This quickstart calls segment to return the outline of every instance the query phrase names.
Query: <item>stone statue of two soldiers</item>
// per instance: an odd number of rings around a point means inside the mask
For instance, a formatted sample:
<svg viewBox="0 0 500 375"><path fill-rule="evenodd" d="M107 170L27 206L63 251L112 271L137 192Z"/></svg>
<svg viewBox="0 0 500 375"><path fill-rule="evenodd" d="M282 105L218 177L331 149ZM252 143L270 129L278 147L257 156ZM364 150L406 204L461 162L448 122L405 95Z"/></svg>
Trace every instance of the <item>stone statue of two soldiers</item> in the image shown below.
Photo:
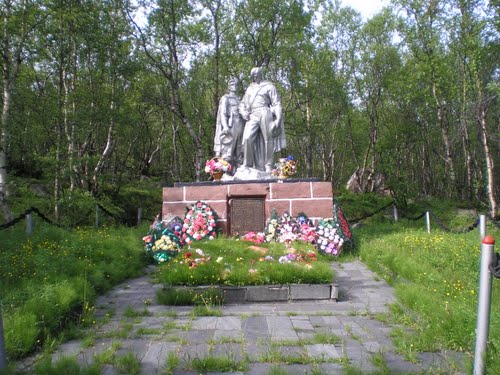
<svg viewBox="0 0 500 375"><path fill-rule="evenodd" d="M220 99L217 117L216 132L214 142L214 150L216 155L230 162L233 167L234 177L225 179L237 179L244 180L269 178L274 164L274 153L286 147L286 141L281 100L280 96L273 83L263 79L262 68L256 67L251 70L252 83L248 87L241 101L237 97L238 83L237 79L231 78L228 83L228 92Z"/></svg>

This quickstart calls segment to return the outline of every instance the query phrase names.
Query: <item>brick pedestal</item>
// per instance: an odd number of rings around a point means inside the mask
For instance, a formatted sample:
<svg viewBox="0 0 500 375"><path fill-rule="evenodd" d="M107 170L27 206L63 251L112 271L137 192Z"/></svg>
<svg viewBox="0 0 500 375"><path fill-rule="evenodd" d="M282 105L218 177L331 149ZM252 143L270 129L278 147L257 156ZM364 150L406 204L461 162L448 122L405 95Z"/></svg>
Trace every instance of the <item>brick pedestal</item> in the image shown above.
<svg viewBox="0 0 500 375"><path fill-rule="evenodd" d="M266 221L274 208L280 216L287 210L294 217L303 212L316 224L319 219L332 217L333 207L333 196L331 183L314 180L294 179L289 179L282 182L274 180L255 182L213 182L177 184L173 187L163 187L163 198L162 219L168 221L174 216L184 217L187 207L198 201L205 202L211 206L219 217L218 223L226 234L228 229L228 202L231 198L258 197L265 199L265 209Z"/></svg>

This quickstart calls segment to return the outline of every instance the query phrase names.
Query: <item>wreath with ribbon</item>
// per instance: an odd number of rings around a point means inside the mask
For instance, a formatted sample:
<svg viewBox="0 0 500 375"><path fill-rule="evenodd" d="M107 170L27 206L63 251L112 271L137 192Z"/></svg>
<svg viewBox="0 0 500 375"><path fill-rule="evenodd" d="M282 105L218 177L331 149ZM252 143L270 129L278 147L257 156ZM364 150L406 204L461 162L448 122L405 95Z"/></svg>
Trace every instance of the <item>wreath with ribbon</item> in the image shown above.
<svg viewBox="0 0 500 375"><path fill-rule="evenodd" d="M340 206L336 203L334 203L333 214L333 219L324 219L320 220L316 228L316 245L319 251L325 254L330 255L339 256L342 250L351 249L353 246L352 233L350 227Z"/></svg>
<svg viewBox="0 0 500 375"><path fill-rule="evenodd" d="M178 236L166 225L160 220L157 220L152 226L147 236L143 237L143 241L145 242L145 247L146 253L152 257L157 263L163 263L168 261L179 253L182 245Z"/></svg>

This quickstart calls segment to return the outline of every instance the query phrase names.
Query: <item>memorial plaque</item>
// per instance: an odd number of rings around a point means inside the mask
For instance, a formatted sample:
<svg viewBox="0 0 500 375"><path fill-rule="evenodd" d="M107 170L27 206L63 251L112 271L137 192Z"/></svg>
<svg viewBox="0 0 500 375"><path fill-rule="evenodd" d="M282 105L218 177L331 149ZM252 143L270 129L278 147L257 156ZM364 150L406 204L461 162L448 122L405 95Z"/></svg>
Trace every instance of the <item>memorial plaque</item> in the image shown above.
<svg viewBox="0 0 500 375"><path fill-rule="evenodd" d="M263 232L265 225L265 197L261 198L231 198L230 203L230 227L231 235L243 235L249 232Z"/></svg>

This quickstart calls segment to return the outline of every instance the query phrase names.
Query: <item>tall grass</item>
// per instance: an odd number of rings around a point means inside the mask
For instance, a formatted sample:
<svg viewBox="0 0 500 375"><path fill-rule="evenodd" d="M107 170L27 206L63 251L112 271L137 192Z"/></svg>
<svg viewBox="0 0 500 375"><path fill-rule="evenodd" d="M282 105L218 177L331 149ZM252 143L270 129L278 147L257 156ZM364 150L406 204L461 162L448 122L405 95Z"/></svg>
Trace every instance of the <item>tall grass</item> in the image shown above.
<svg viewBox="0 0 500 375"><path fill-rule="evenodd" d="M413 335L404 330L394 331L394 338L399 350L411 358L419 351L435 351L445 349L464 351L471 355L474 351L481 242L477 230L462 234L450 234L434 228L429 235L423 228L404 221L398 224L382 224L366 226L356 231L359 256L372 269L391 283L401 304L394 305L389 319L393 322L410 326L414 331ZM495 353L500 347L500 280L493 280L490 330L487 361L488 373L500 373L500 359ZM500 231L491 225L487 232L500 239Z"/></svg>
<svg viewBox="0 0 500 375"><path fill-rule="evenodd" d="M59 337L63 331L76 321L82 324L89 323L93 302L96 295L102 293L121 281L140 274L145 264L144 252L140 239L146 228L116 228L64 230L41 222L29 238L24 232L24 228L20 224L0 232L0 242L2 246L0 253L0 286L6 350L9 358L14 359L22 357Z"/></svg>

